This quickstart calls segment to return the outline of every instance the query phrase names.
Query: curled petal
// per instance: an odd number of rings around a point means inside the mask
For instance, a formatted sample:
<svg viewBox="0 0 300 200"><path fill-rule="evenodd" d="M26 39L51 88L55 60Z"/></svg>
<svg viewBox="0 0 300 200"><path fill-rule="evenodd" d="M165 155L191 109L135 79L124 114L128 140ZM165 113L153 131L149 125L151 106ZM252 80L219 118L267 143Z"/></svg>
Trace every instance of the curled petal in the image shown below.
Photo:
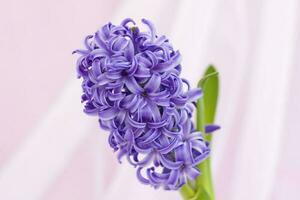
<svg viewBox="0 0 300 200"><path fill-rule="evenodd" d="M165 90L162 91L154 93L148 94L149 96L150 97L154 99L158 99L165 98L167 99L169 96L169 92Z"/></svg>
<svg viewBox="0 0 300 200"><path fill-rule="evenodd" d="M124 121L126 117L126 111L122 110L121 111L120 110L114 120L120 124L122 124Z"/></svg>
<svg viewBox="0 0 300 200"><path fill-rule="evenodd" d="M124 54L127 59L131 61L134 59L134 54L135 52L134 45L130 39L127 46L127 48L125 48Z"/></svg>
<svg viewBox="0 0 300 200"><path fill-rule="evenodd" d="M146 146L140 147L139 144L135 143L137 144L134 144L134 147L137 152L144 154L148 154L152 152L153 150L151 146Z"/></svg>
<svg viewBox="0 0 300 200"><path fill-rule="evenodd" d="M177 159L178 160L184 161L184 163L189 165L190 164L194 163L194 159L192 150L192 146L188 143L190 142L183 142L183 144L178 148L176 153Z"/></svg>
<svg viewBox="0 0 300 200"><path fill-rule="evenodd" d="M107 90L108 89L114 89L122 86L124 84L121 82L110 82L105 86Z"/></svg>
<svg viewBox="0 0 300 200"><path fill-rule="evenodd" d="M187 122L186 120L182 127L182 129L183 133L186 138L190 137L190 136L192 125L191 121L187 120Z"/></svg>
<svg viewBox="0 0 300 200"><path fill-rule="evenodd" d="M141 170L144 168L140 167L137 169L137 177L140 182L147 185L150 183L148 179L144 178L141 173Z"/></svg>
<svg viewBox="0 0 300 200"><path fill-rule="evenodd" d="M180 80L183 80L181 81L187 85L187 89L190 90L190 84L188 80L183 78Z"/></svg>
<svg viewBox="0 0 300 200"><path fill-rule="evenodd" d="M117 144L112 134L110 134L108 140L110 146L112 146L110 147L114 149L114 151L117 151L118 149Z"/></svg>
<svg viewBox="0 0 300 200"><path fill-rule="evenodd" d="M132 143L133 145L134 141L134 137L133 133L131 129L127 129L124 136L124 140L125 138L128 143Z"/></svg>
<svg viewBox="0 0 300 200"><path fill-rule="evenodd" d="M96 32L94 37L95 39L96 44L101 48L107 51L108 51L107 47L105 43L100 37L99 32Z"/></svg>
<svg viewBox="0 0 300 200"><path fill-rule="evenodd" d="M110 82L110 81L111 80L107 79L106 74L102 74L98 76L97 79L97 84L94 85L94 87L97 87L102 86Z"/></svg>
<svg viewBox="0 0 300 200"><path fill-rule="evenodd" d="M144 116L147 116L147 121L151 121L153 119L155 121L159 121L161 118L161 116L158 106L153 103L152 101L147 100L143 102L146 103L145 107L147 108L143 109L145 111ZM141 106L142 108L145 106Z"/></svg>
<svg viewBox="0 0 300 200"><path fill-rule="evenodd" d="M120 111L116 108L112 108L114 107L107 109L100 112L99 113L99 118L103 120L109 120L113 119L118 113Z"/></svg>
<svg viewBox="0 0 300 200"><path fill-rule="evenodd" d="M171 131L164 127L163 127L162 131L163 129L163 134L164 134L170 137L175 137L181 135L182 133L180 126L179 125L179 129L177 131L173 130L175 131Z"/></svg>
<svg viewBox="0 0 300 200"><path fill-rule="evenodd" d="M167 41L167 37L164 35L163 35L159 37L155 40L154 44L157 46L160 46L161 45L165 42Z"/></svg>
<svg viewBox="0 0 300 200"><path fill-rule="evenodd" d="M142 19L142 22L148 26L151 34L151 41L153 41L156 35L156 31L154 26L152 22L146 19Z"/></svg>
<svg viewBox="0 0 300 200"><path fill-rule="evenodd" d="M203 142L203 137L201 133L202 132L192 132L194 133L187 134L186 139L189 140L194 140L192 141L196 140L199 140Z"/></svg>
<svg viewBox="0 0 300 200"><path fill-rule="evenodd" d="M129 23L131 22L132 23L135 25L136 24L134 20L130 18L127 18L123 20L122 19L121 26L125 26Z"/></svg>
<svg viewBox="0 0 300 200"><path fill-rule="evenodd" d="M130 67L127 71L128 75L129 76L133 76L134 75L136 71L138 66L137 67L136 59L133 59Z"/></svg>
<svg viewBox="0 0 300 200"><path fill-rule="evenodd" d="M86 114L92 115L96 115L98 111L98 107L97 109L92 103L89 102L85 104L84 111Z"/></svg>
<svg viewBox="0 0 300 200"><path fill-rule="evenodd" d="M156 172L154 168L152 171L152 173L153 175L160 179L164 181L166 181L170 175L168 174L170 173L165 173L164 171L161 173Z"/></svg>
<svg viewBox="0 0 300 200"><path fill-rule="evenodd" d="M118 37L110 41L109 46L111 51L120 51L124 49L128 46L129 42L126 38L122 37Z"/></svg>
<svg viewBox="0 0 300 200"><path fill-rule="evenodd" d="M146 91L150 93L154 92L158 89L160 85L161 77L157 74L153 74L152 76L147 83L144 88Z"/></svg>
<svg viewBox="0 0 300 200"><path fill-rule="evenodd" d="M206 152L205 152L201 154L195 158L195 161L193 166L195 166L202 162L207 158L208 158L210 152L208 151Z"/></svg>
<svg viewBox="0 0 300 200"><path fill-rule="evenodd" d="M166 107L170 105L170 101L171 100L167 99L154 98L155 102L157 105Z"/></svg>
<svg viewBox="0 0 300 200"><path fill-rule="evenodd" d="M177 53L167 61L162 63L160 63L154 67L153 68L152 70L156 72L165 72L170 70L174 68L180 64L181 60L181 54L180 56L179 52L175 52Z"/></svg>
<svg viewBox="0 0 300 200"><path fill-rule="evenodd" d="M145 53L149 58L152 64L150 67L151 68L152 68L158 64L158 59L154 53L150 51L145 51Z"/></svg>
<svg viewBox="0 0 300 200"><path fill-rule="evenodd" d="M171 98L171 102L175 104L177 106L181 107L185 105L188 100L188 97L186 96L177 96L179 97L175 97Z"/></svg>
<svg viewBox="0 0 300 200"><path fill-rule="evenodd" d="M145 133L145 130L143 129L136 129L134 132L134 134L135 138L139 138L141 135Z"/></svg>
<svg viewBox="0 0 300 200"><path fill-rule="evenodd" d="M166 177L162 176L159 176L158 173L154 173L154 168L151 168L147 169L147 174L149 179L151 183L151 184L155 185L159 185L165 182L166 181Z"/></svg>
<svg viewBox="0 0 300 200"><path fill-rule="evenodd" d="M194 150L198 151L201 155L202 154L208 150L208 146L206 145L204 141L193 139L194 140L190 140L189 142L191 146L193 149Z"/></svg>
<svg viewBox="0 0 300 200"><path fill-rule="evenodd" d="M171 170L170 174L167 181L170 187L171 185L174 189L175 188L178 182L178 181L180 174L179 170L177 169L173 170Z"/></svg>
<svg viewBox="0 0 300 200"><path fill-rule="evenodd" d="M115 141L119 144L121 144L125 142L124 138L121 136L118 130L113 130L111 134L114 136Z"/></svg>
<svg viewBox="0 0 300 200"><path fill-rule="evenodd" d="M111 128L111 124L110 121L104 121L99 119L99 124L101 128L108 131L111 130L112 126Z"/></svg>
<svg viewBox="0 0 300 200"><path fill-rule="evenodd" d="M128 95L121 100L120 105L121 108L129 109L133 107L136 103L137 105L138 99L137 95L131 94L132 95Z"/></svg>
<svg viewBox="0 0 300 200"><path fill-rule="evenodd" d="M141 65L138 69L137 67L136 73L134 75L135 77L142 78L149 78L151 76L150 69L142 66Z"/></svg>
<svg viewBox="0 0 300 200"><path fill-rule="evenodd" d="M163 166L169 169L178 169L182 166L183 162L181 161L172 161L165 157L165 155L160 155L159 159Z"/></svg>
<svg viewBox="0 0 300 200"><path fill-rule="evenodd" d="M187 167L184 169L186 173L190 180L194 180L200 175L200 171L195 167Z"/></svg>
<svg viewBox="0 0 300 200"><path fill-rule="evenodd" d="M143 88L140 87L140 86L135 79L136 78L131 77L126 79L125 78L125 83L128 89L134 94L139 94L143 92Z"/></svg>
<svg viewBox="0 0 300 200"><path fill-rule="evenodd" d="M140 144L142 145L146 145L157 139L159 136L160 138L161 132L157 131L154 129L153 129L149 131L145 134L144 138L140 138L141 140ZM148 137L145 137L146 136Z"/></svg>
<svg viewBox="0 0 300 200"><path fill-rule="evenodd" d="M143 108L145 103L146 103L142 97L141 99L138 95L137 100L137 101L130 109L130 111L133 113L139 110L139 108Z"/></svg>
<svg viewBox="0 0 300 200"><path fill-rule="evenodd" d="M166 125L168 122L167 120L161 120L163 121L155 122L149 122L148 121L147 126L152 129L153 127L153 129L157 129L162 127Z"/></svg>
<svg viewBox="0 0 300 200"><path fill-rule="evenodd" d="M118 153L117 158L119 162L119 163L123 163L121 161L122 157L126 155L127 153L127 151L123 148L121 148Z"/></svg>
<svg viewBox="0 0 300 200"><path fill-rule="evenodd" d="M108 93L108 97L111 101L115 101L123 99L125 95L121 93L117 93L117 94L109 92Z"/></svg>
<svg viewBox="0 0 300 200"><path fill-rule="evenodd" d="M135 121L135 120L128 116L128 118L127 116L128 122L127 120L128 124L135 128L145 128L146 124L147 123L139 122Z"/></svg>
<svg viewBox="0 0 300 200"><path fill-rule="evenodd" d="M87 55L91 52L88 50L83 50L77 49L79 50L75 50L71 53L73 54L77 53L83 55Z"/></svg>
<svg viewBox="0 0 300 200"><path fill-rule="evenodd" d="M106 51L102 49L95 49L90 52L91 57L92 55L94 59L99 58L101 58L109 56L109 53Z"/></svg>
<svg viewBox="0 0 300 200"><path fill-rule="evenodd" d="M125 33L127 29L125 27L121 26L114 26L116 27L112 27L110 31L110 34L116 34Z"/></svg>
<svg viewBox="0 0 300 200"><path fill-rule="evenodd" d="M185 123L188 119L189 115L188 117L188 114L186 110L181 110L180 115L180 119L179 123L181 124Z"/></svg>
<svg viewBox="0 0 300 200"><path fill-rule="evenodd" d="M174 147L175 149L178 144L178 139L176 138L174 138L168 145L163 147L163 148L158 149L158 153L159 152L162 154L166 154L172 151L173 151Z"/></svg>
<svg viewBox="0 0 300 200"><path fill-rule="evenodd" d="M86 48L90 51L92 50L92 47L89 41L92 37L93 39L93 35L89 35L87 36L86 37L84 43Z"/></svg>
<svg viewBox="0 0 300 200"><path fill-rule="evenodd" d="M185 94L188 98L190 101L195 101L201 97L202 96L202 92L201 90L197 88L198 89L194 89L189 91Z"/></svg>

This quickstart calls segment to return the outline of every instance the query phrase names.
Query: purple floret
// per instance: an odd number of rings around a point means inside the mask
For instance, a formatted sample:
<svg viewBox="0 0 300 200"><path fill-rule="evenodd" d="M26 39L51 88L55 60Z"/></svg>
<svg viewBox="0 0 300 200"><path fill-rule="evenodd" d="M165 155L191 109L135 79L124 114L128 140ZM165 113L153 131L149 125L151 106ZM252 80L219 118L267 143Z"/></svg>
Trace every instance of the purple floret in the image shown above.
<svg viewBox="0 0 300 200"><path fill-rule="evenodd" d="M203 138L201 133L196 131L191 118L194 110L194 102L201 97L201 89L191 89L187 80L180 78L181 66L181 54L174 49L165 36L158 36L152 23L145 19L141 20L148 28L148 32L141 32L132 19L124 19L119 26L109 23L105 25L93 35L87 36L84 43L86 49L73 51L81 55L77 62L77 68L78 76L83 79L82 86L83 91L82 100L84 104L84 112L91 115L98 115L101 128L109 131L109 144L118 154L118 160L125 156L129 163L137 168L137 177L142 183L151 185L157 188L161 186L169 190L177 190L189 180L194 180L200 173L197 165L209 156L210 148ZM208 131L212 131L218 128L213 126L207 126Z"/></svg>

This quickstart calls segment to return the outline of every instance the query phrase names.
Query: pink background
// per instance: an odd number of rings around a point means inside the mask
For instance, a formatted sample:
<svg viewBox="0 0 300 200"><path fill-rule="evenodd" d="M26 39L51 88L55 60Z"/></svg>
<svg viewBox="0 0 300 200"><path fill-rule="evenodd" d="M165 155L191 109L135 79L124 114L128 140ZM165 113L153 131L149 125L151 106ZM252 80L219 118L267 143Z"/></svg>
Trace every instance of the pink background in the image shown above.
<svg viewBox="0 0 300 200"><path fill-rule="evenodd" d="M213 63L218 67L221 75L221 92L217 123L222 125L222 130L216 133L213 148L213 168L217 199L228 200L264 200L299 199L300 171L299 128L300 76L300 2L296 0L192 0L188 1L172 0L159 1L117 0L109 1L99 0L78 1L64 0L58 1L42 0L12 0L0 2L0 37L1 73L0 88L1 92L0 117L1 130L0 141L0 199L11 200L61 200L70 199L74 200L157 199L181 199L178 193L152 189L139 183L135 177L135 170L127 164L119 165L107 143L107 133L98 129L97 120L83 115L80 100L80 81L76 80L75 67L75 57L70 52L81 46L84 36L92 33L109 20L118 24L124 17L132 17L137 21L143 18L151 19L157 26L158 32L169 36L174 46L179 49L183 55L183 76L191 81L194 87L206 65Z"/></svg>

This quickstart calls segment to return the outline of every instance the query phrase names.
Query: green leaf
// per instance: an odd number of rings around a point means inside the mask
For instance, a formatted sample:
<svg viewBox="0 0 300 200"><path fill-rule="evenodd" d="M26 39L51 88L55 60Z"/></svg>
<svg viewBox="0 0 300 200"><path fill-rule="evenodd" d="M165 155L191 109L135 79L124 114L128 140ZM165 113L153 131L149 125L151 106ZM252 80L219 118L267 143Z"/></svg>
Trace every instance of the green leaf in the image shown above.
<svg viewBox="0 0 300 200"><path fill-rule="evenodd" d="M198 85L202 90L203 94L203 98L201 98L198 102L199 109L197 111L197 123L201 123L197 127L200 131L204 132L204 127L206 124L210 124L214 123L215 116L216 112L218 98L219 88L219 82L218 73L215 68L214 66L210 65L206 70L203 78L199 81ZM205 135L206 139L210 142L212 134L207 134L209 135Z"/></svg>
<svg viewBox="0 0 300 200"><path fill-rule="evenodd" d="M205 134L205 125L214 123L214 119L215 117L218 97L219 87L219 82L218 73L215 68L211 64L206 70L202 79L199 81L198 85L202 90L203 96L197 103L197 130L201 131L204 135L204 139L209 142L213 141L212 140L212 134ZM199 200L213 200L215 199L214 195L212 179L210 161L210 157L198 166L200 170L202 175L199 176L196 181L196 184L199 190L206 191L199 194Z"/></svg>

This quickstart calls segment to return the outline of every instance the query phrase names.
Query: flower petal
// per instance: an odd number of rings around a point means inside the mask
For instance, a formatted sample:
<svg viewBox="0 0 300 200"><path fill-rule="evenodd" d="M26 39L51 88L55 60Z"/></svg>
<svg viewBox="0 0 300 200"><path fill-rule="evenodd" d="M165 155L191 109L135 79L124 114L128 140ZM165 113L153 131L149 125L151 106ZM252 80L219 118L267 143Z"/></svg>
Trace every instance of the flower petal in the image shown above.
<svg viewBox="0 0 300 200"><path fill-rule="evenodd" d="M202 95L202 90L199 89L199 88L195 88L197 89L189 90L185 95L188 97L189 101L195 101L199 99Z"/></svg>
<svg viewBox="0 0 300 200"><path fill-rule="evenodd" d="M159 159L163 166L169 169L178 169L182 166L183 162L181 161L172 161L165 157L165 155L160 155L159 158L161 159Z"/></svg>
<svg viewBox="0 0 300 200"><path fill-rule="evenodd" d="M134 77L130 77L125 79L125 84L130 91L134 94L139 94L143 92L143 88L139 85Z"/></svg>
<svg viewBox="0 0 300 200"><path fill-rule="evenodd" d="M187 167L183 170L187 173L186 174L191 181L196 179L200 174L200 171L195 167Z"/></svg>
<svg viewBox="0 0 300 200"><path fill-rule="evenodd" d="M129 116L127 116L127 121L129 125L135 128L145 128L146 124L147 123L142 122L138 122L133 119Z"/></svg>
<svg viewBox="0 0 300 200"><path fill-rule="evenodd" d="M157 72L165 72L170 70L174 68L180 64L181 60L181 56L179 52L177 51L174 56L170 58L171 59L165 62L161 63L160 63L151 69L154 71Z"/></svg>
<svg viewBox="0 0 300 200"><path fill-rule="evenodd" d="M161 79L160 75L156 74L153 74L152 76L147 83L144 88L148 93L152 93L157 91L160 86Z"/></svg>
<svg viewBox="0 0 300 200"><path fill-rule="evenodd" d="M137 169L137 177L140 182L147 185L150 183L148 179L144 178L141 173L141 170L144 168L140 167Z"/></svg>
<svg viewBox="0 0 300 200"><path fill-rule="evenodd" d="M220 127L220 126L212 124L208 124L210 125L206 125L205 128L205 133L211 133L221 128Z"/></svg>
<svg viewBox="0 0 300 200"><path fill-rule="evenodd" d="M109 120L113 119L118 113L120 111L116 108L112 107L112 108L107 109L100 112L99 113L99 118L103 120Z"/></svg>

